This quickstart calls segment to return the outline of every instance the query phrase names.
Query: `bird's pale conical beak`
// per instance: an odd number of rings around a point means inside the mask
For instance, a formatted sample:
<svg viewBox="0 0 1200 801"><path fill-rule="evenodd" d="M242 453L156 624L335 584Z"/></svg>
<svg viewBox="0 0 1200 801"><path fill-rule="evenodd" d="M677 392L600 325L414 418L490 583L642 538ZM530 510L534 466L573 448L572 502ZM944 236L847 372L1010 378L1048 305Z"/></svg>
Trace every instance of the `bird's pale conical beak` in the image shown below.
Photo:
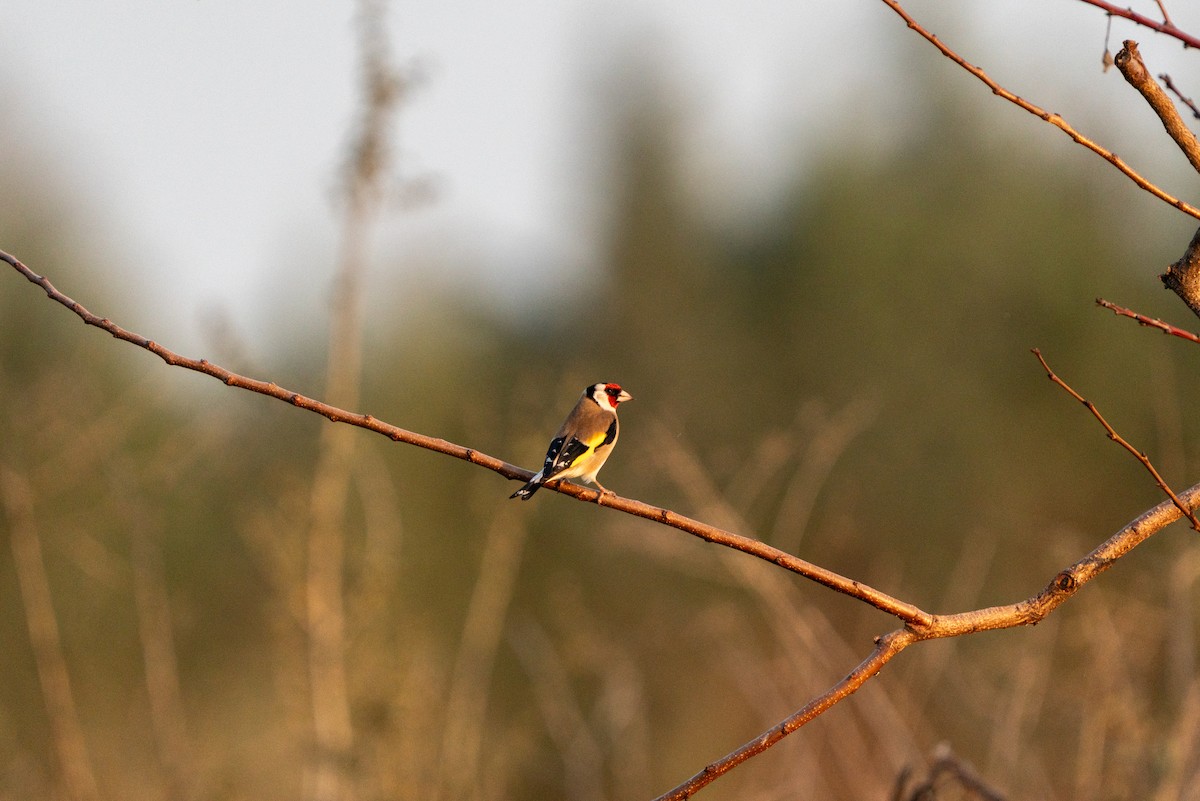
<svg viewBox="0 0 1200 801"><path fill-rule="evenodd" d="M630 394L624 391L621 391L617 398L618 402L626 402L632 400L633 398Z"/></svg>

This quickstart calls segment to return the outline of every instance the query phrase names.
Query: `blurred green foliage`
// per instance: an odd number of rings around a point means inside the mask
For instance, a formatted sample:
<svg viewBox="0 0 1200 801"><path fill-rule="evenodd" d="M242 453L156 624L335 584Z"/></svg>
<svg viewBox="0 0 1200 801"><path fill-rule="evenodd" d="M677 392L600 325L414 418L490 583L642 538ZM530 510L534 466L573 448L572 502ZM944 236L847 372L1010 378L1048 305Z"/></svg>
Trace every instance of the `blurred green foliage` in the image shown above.
<svg viewBox="0 0 1200 801"><path fill-rule="evenodd" d="M1159 497L1151 482L1082 409L1048 382L1028 350L1035 346L1180 488L1194 479L1195 346L1153 335L1092 306L1095 295L1188 323L1153 275L1180 251L1188 235L1133 220L1100 196L1103 168L1077 152L1051 159L1027 137L980 130L978 107L953 98L882 160L856 144L830 151L750 227L717 219L687 191L678 124L648 95L615 116L605 266L586 292L520 321L461 298L430 295L370 328L363 408L381 418L531 466L584 384L619 380L637 399L622 410L623 436L602 480L615 491L740 529L936 612L1023 599ZM363 798L454 798L447 785L479 798L652 797L782 718L849 670L893 622L842 597L665 529L543 493L527 506L507 502L511 487L485 471L363 433L347 534L348 659L357 738L351 769ZM321 418L180 371L89 329L12 273L0 283L0 462L28 480L79 712L104 795L115 798L291 799L300 796L308 746L302 586L309 483ZM1178 708L1196 693L1191 537L1177 527L1150 542L1039 628L916 647L856 697L704 792L714 798L883 797L897 773L944 739L1014 797L1132 797L1195 767L1192 753L1176 765L1156 756L1187 722ZM60 774L8 548L0 566L0 798L60 798ZM465 624L489 539L507 530L520 567L497 610L495 659L482 657L482 747L474 774L462 777L440 749ZM167 765L148 705L131 541L150 541L161 557L188 735L184 769ZM129 280L93 251L55 246L71 222L25 212L2 245L97 311ZM300 352L259 355L260 364L232 367L319 396L320 358ZM21 196L10 178L4 215L16 220Z"/></svg>

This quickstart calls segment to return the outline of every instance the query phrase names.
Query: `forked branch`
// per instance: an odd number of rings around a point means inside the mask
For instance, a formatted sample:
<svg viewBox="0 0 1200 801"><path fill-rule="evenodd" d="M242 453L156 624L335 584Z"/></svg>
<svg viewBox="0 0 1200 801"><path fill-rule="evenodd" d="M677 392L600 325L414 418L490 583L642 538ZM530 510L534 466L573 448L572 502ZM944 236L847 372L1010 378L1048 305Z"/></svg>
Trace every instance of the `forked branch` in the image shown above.
<svg viewBox="0 0 1200 801"><path fill-rule="evenodd" d="M1133 11L1130 7L1121 7L1105 0L1083 0L1081 1L1099 8L1111 15L1123 18L1154 31L1176 38L1189 47L1200 47L1200 38L1185 32L1174 25L1160 3L1160 9L1164 14L1163 22Z"/></svg>
<svg viewBox="0 0 1200 801"><path fill-rule="evenodd" d="M1089 582L1142 542L1182 516L1180 509L1169 499L1145 512L1077 562L1057 574L1042 591L1027 599L1012 604L947 615L935 615L927 626L907 625L876 639L873 652L843 679L788 718L719 760L713 762L685 782L658 797L657 801L683 801L742 762L770 747L858 689L881 670L883 666L910 645L920 641L958 636L983 631L1037 624ZM1200 501L1199 484L1179 493L1178 498L1187 509L1194 509Z"/></svg>
<svg viewBox="0 0 1200 801"><path fill-rule="evenodd" d="M877 639L872 653L840 681L792 715L659 798L684 800L740 763L765 750L856 691L896 655L915 642L1038 623L1085 584L1150 536L1185 514L1196 524L1192 511L1200 500L1200 484L1178 494L1172 492L1143 454L1138 456L1171 498L1141 515L1076 563L1057 574L1041 592L1013 604L937 616L866 585L810 563L758 541L711 526L663 508L562 482L550 482L546 487L582 501L592 502L654 521L763 559L895 616L905 625ZM281 400L331 419L377 432L390 438L477 464L511 479L528 480L531 472L470 448L401 429L368 415L340 409L270 383L240 376L210 362L183 357L90 311L58 290L46 278L35 273L10 254L0 251L0 258L42 289L48 297L74 311L85 323L152 352L168 364L201 372L234 386ZM1110 436L1119 436L1105 423Z"/></svg>

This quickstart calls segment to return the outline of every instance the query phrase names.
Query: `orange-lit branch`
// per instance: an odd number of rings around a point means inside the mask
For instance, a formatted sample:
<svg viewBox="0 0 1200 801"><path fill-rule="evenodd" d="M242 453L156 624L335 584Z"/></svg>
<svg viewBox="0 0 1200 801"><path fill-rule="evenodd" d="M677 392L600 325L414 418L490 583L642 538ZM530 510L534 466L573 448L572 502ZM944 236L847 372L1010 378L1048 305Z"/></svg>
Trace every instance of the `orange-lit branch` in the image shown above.
<svg viewBox="0 0 1200 801"><path fill-rule="evenodd" d="M1140 457L1171 498L1141 515L1076 563L1058 573L1038 595L1007 605L938 616L758 541L693 520L663 508L561 482L550 482L546 487L582 501L593 502L685 531L705 540L753 555L862 601L899 618L904 626L876 639L874 652L842 679L798 711L664 795L661 799L686 799L734 767L770 747L855 692L903 649L917 642L1037 623L1091 580L1149 537L1185 514L1196 523L1190 510L1200 503L1200 484L1176 495L1168 489L1144 457ZM271 383L240 376L210 362L183 357L90 311L57 290L45 277L35 274L13 256L0 250L0 258L44 290L48 297L70 309L86 323L152 352L168 364L198 371L234 386L281 400L327 417L330 421L352 424L406 443L478 464L511 479L527 480L532 472L466 447L401 429L364 414L342 410ZM1104 422L1112 438L1125 442ZM1087 402L1064 385L1080 401Z"/></svg>

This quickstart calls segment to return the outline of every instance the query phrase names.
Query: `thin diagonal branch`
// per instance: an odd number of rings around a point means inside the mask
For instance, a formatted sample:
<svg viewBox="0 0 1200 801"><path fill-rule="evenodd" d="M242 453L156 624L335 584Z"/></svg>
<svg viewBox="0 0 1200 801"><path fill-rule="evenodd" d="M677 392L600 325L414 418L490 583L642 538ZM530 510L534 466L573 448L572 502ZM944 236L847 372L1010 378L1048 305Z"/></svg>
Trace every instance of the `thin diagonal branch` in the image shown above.
<svg viewBox="0 0 1200 801"><path fill-rule="evenodd" d="M1083 135L1069 124L1060 115L1050 113L1004 88L995 81L982 69L968 62L915 21L896 0L882 0L902 18L910 28L920 35L947 57L981 81L994 93L1061 130L1075 142L1090 150L1103 158L1132 180L1137 186L1181 211L1200 220L1200 209L1174 197L1136 172L1119 156Z"/></svg>
<svg viewBox="0 0 1200 801"><path fill-rule="evenodd" d="M527 481L534 473L472 448L406 430L379 420L371 415L338 408L272 383L239 375L209 361L181 356L157 343L92 313L81 304L61 292L46 278L35 273L11 254L0 250L0 260L8 263L31 282L41 287L48 297L71 310L87 324L104 330L114 337L148 350L168 364L199 372L218 379L227 385L268 396L321 415L333 421L363 428L397 441L458 458L489 469L509 479ZM738 550L769 562L875 607L908 623L925 624L932 616L914 605L895 598L856 580L838 574L759 541L706 524L667 509L561 481L551 481L545 487L578 500L596 503L686 532L709 542Z"/></svg>
<svg viewBox="0 0 1200 801"><path fill-rule="evenodd" d="M1162 320L1146 316L1098 297L1096 301L1097 305L1110 310L1119 316L1127 317L1136 320L1141 326L1156 328L1167 334L1200 344L1200 335L1177 327Z"/></svg>
<svg viewBox="0 0 1200 801"><path fill-rule="evenodd" d="M1174 37L1189 47L1200 47L1200 38L1185 32L1175 26L1160 5L1160 10L1164 11L1164 20L1160 22L1150 17L1138 13L1127 7L1121 7L1105 0L1080 0L1106 11L1109 15L1121 17L1159 33Z"/></svg>
<svg viewBox="0 0 1200 801"><path fill-rule="evenodd" d="M1195 530L1200 532L1200 521L1183 503L1165 481L1144 452L1138 450L1118 433L1105 419L1095 404L1085 398L1054 373L1039 350L1035 348L1031 350L1045 370L1049 379L1086 407L1103 427L1109 438L1124 448L1136 458L1151 475L1158 486L1188 519Z"/></svg>

